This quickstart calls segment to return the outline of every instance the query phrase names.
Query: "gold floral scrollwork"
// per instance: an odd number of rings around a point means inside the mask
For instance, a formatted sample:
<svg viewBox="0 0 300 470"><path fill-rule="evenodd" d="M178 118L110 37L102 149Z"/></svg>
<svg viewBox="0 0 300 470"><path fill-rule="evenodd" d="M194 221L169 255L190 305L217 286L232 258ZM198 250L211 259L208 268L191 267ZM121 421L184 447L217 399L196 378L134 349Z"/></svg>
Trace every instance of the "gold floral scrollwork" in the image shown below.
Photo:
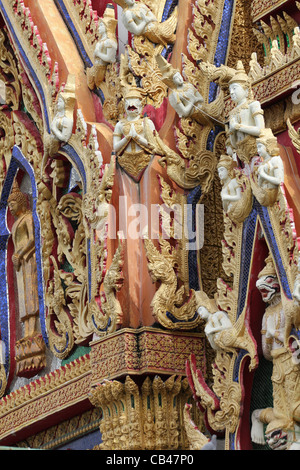
<svg viewBox="0 0 300 470"><path fill-rule="evenodd" d="M49 282L46 291L45 299L48 310L46 321L47 329L49 337L49 343L51 351L55 354L56 357L63 359L68 356L74 345L74 338L71 319L69 314L67 311L65 296L61 277L56 260L52 255L51 260L54 272L53 277Z"/></svg>
<svg viewBox="0 0 300 470"><path fill-rule="evenodd" d="M278 198L276 204L269 208L268 211L272 225L273 230L279 247L281 259L286 271L288 280L290 285L293 286L298 273L297 262L298 264L299 255L298 244L292 226L293 222L287 209L287 203L285 195L280 188L278 194Z"/></svg>
<svg viewBox="0 0 300 470"><path fill-rule="evenodd" d="M235 431L239 420L241 410L240 405L242 397L242 392L241 385L237 382L232 382L231 371L231 358L228 354L218 351L213 371L214 375L214 383L212 389L207 386L201 372L196 368L195 357L191 356L191 358L187 365L187 371L190 384L194 392L194 397L201 407L205 409L208 421L213 430L217 432L222 432L226 429L227 432L231 433Z"/></svg>
<svg viewBox="0 0 300 470"><path fill-rule="evenodd" d="M158 242L158 246L150 239L144 236L144 243L148 264L148 269L153 283L159 282L160 284L152 300L151 305L154 316L158 322L167 328L174 329L192 329L196 327L202 319L197 315L198 297L198 292L191 289L189 284L188 253L190 247L189 242L188 228L189 222L189 215L186 208L186 196L179 193L174 192L162 177L159 177L160 184L161 198L163 202L160 206L160 228L161 232Z"/></svg>
<svg viewBox="0 0 300 470"><path fill-rule="evenodd" d="M294 146L298 153L300 154L300 131L295 129L292 124L289 118L287 121L288 131L289 135Z"/></svg>
<svg viewBox="0 0 300 470"><path fill-rule="evenodd" d="M19 102L21 94L21 85L19 80L19 76L16 60L12 53L9 49L9 41L6 30L3 28L0 32L0 49L1 53L0 58L0 76L3 81L5 85L5 103L15 110L18 110L19 106Z"/></svg>
<svg viewBox="0 0 300 470"><path fill-rule="evenodd" d="M227 314L231 324L231 326L218 334L217 342L220 348L229 353L236 354L239 348L244 349L250 354L250 369L254 369L258 361L256 344L251 335L245 321L246 309L237 319L236 316L238 299L239 271L239 267L241 260L240 255L241 235L243 227L242 223L237 224L232 221L227 214L224 214L224 223L225 227L224 234L224 239L222 244L223 256L223 267L225 274L229 277L233 276L233 287L228 286L226 282L220 278L217 282L218 293L216 299L217 304L215 308L215 313L219 308Z"/></svg>
<svg viewBox="0 0 300 470"><path fill-rule="evenodd" d="M122 288L123 282L123 275L122 271L124 260L124 241L120 239L119 245L115 253L111 264L104 278L103 285L103 289L100 290L100 297L97 302L95 296L89 304L89 319L94 330L99 336L113 332L116 330L116 326L122 324L123 315L120 303L116 297L116 293Z"/></svg>
<svg viewBox="0 0 300 470"><path fill-rule="evenodd" d="M87 173L90 184L88 192L84 196L83 203L84 224L86 236L90 243L91 269L91 295L88 303L87 322L90 328L96 335L101 336L113 332L122 321L122 310L119 302L116 297L117 292L122 288L123 282L123 275L122 270L123 264L124 244L124 240L119 240L119 244L109 267L107 265L107 225L109 220L110 204L114 182L116 158L112 157L110 164L104 165L100 167L100 161L101 157L96 139L96 135L93 130L90 138L88 159L86 162L88 165Z"/></svg>
<svg viewBox="0 0 300 470"><path fill-rule="evenodd" d="M189 50L191 55L195 61L203 60L204 61L209 59L214 52L216 46L217 40L216 32L218 31L217 24L220 20L219 7L219 2L216 0L212 2L207 2L204 0L196 0L193 10L193 21L192 25L193 29L189 28Z"/></svg>
<svg viewBox="0 0 300 470"><path fill-rule="evenodd" d="M76 193L70 193L63 196L51 212L53 225L56 230L58 244L57 245L57 259L60 264L60 268L56 271L56 280L48 283L51 288L53 282L59 285L58 276L64 287L61 291L61 301L62 305L67 305L68 313L68 318L73 319L72 323L73 333L71 337L78 344L85 340L91 333L87 326L87 285L86 262L86 246L85 231L82 214L82 201L81 196ZM64 293L64 300L62 296Z"/></svg>
<svg viewBox="0 0 300 470"><path fill-rule="evenodd" d="M103 93L105 99L103 105L103 113L108 122L115 126L119 119L119 116L123 114L124 110L124 106L122 98L122 94L121 81L120 76L121 74L123 55L121 56L120 71L120 75L117 74L119 72L117 63L109 64L106 68L106 72L105 81L101 83L101 89Z"/></svg>
<svg viewBox="0 0 300 470"><path fill-rule="evenodd" d="M80 111L77 112L77 131L70 139L70 144L80 156L85 168L86 185L82 195L72 192L65 195L61 198L53 214L53 224L56 229L58 240L57 252L59 261L61 265L60 274L64 287L65 298L73 325L74 343L83 344L95 333L99 336L98 326L107 326L105 318L101 310L101 302L100 287L104 284L105 276L107 281L113 270L113 265L109 271L107 264L107 229L109 210L109 206L114 180L115 161L113 157L110 165L103 165L102 157L98 144L95 126L91 126L89 136L87 140L87 126ZM116 308L116 303L112 306L111 292L105 287L103 296L107 292L106 307ZM116 324L109 319L112 331ZM121 312L118 312L117 319L121 316Z"/></svg>
<svg viewBox="0 0 300 470"><path fill-rule="evenodd" d="M38 187L39 194L37 207L41 223L41 234L43 242L42 246L43 260L43 271L45 286L45 303L47 310L46 323L49 340L49 346L54 355L59 358L63 359L68 356L74 345L73 325L71 316L67 308L64 287L67 276L72 276L72 273L65 273L59 269L57 261L53 254L55 243L55 227L58 238L59 246L61 246L63 241L70 240L62 235L64 226L60 220L56 201L51 192L43 182L39 182ZM59 260L63 255L63 250L59 247L58 254Z"/></svg>
<svg viewBox="0 0 300 470"><path fill-rule="evenodd" d="M1 112L0 115L0 150L1 154L0 163L0 187L1 189L5 178L5 163L7 168L7 166L10 160L11 156L12 148L14 144L14 135L13 131L12 122L10 118L6 114Z"/></svg>
<svg viewBox="0 0 300 470"><path fill-rule="evenodd" d="M130 67L136 77L141 77L141 85L147 97L147 104L151 104L156 108L160 107L164 99L167 95L167 87L163 82L161 73L159 69L155 58L159 51L155 48L154 48L152 43L146 39L140 36L134 38L134 42L135 50L134 50L127 46L127 52L130 63Z"/></svg>
<svg viewBox="0 0 300 470"><path fill-rule="evenodd" d="M12 117L12 122L14 134L14 143L19 146L22 152L26 157L29 162L33 167L36 175L36 179L39 184L40 178L40 167L42 159L41 146L41 140L28 129L25 123L24 116L21 117L18 113L14 113Z"/></svg>
<svg viewBox="0 0 300 470"><path fill-rule="evenodd" d="M189 158L190 162L186 165L186 161L180 155L168 147L156 133L150 132L150 130L146 128L146 134L148 141L154 148L154 153L161 156L159 162L163 167L166 166L168 176L179 186L184 189L192 189L202 183L203 188L203 192L207 191L213 179L217 162L214 153L206 150L201 151Z"/></svg>
<svg viewBox="0 0 300 470"><path fill-rule="evenodd" d="M75 275L80 276L84 270L85 258L84 236L85 234L82 219L82 200L80 196L76 194L69 193L62 197L57 207L57 217L56 222L58 222L58 227L61 229L60 234L60 247L59 251L60 255L64 255L74 270ZM77 226L77 229L75 230L74 237L71 245L70 226L66 222L62 222L62 220L68 220Z"/></svg>
<svg viewBox="0 0 300 470"><path fill-rule="evenodd" d="M51 192L43 182L39 182L38 185L38 194L37 209L40 219L41 225L42 251L44 281L46 286L50 276L51 267L50 269L51 261L50 257L54 246L55 239L54 228L52 222L52 213L55 209L56 205L56 201Z"/></svg>

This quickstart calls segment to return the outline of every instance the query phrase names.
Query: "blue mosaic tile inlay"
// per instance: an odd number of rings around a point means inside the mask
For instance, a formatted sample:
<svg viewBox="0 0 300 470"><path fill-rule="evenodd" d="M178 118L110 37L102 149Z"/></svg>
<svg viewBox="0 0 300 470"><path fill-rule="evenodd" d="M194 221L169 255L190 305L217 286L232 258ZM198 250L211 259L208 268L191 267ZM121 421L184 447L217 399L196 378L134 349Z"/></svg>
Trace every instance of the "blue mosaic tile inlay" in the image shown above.
<svg viewBox="0 0 300 470"><path fill-rule="evenodd" d="M162 17L162 22L166 21L169 17L177 5L179 0L167 0L165 3L165 5Z"/></svg>
<svg viewBox="0 0 300 470"><path fill-rule="evenodd" d="M267 207L260 206L256 201L257 211L261 220L266 236L268 242L274 259L276 264L281 284L282 288L283 288L286 295L289 299L292 299L292 294L289 285L286 273L284 269L277 242L276 243L276 238L273 231Z"/></svg>
<svg viewBox="0 0 300 470"><path fill-rule="evenodd" d="M240 277L239 294L239 298L237 316L238 317L241 315L245 307L248 291L248 282L251 268L252 256L255 240L256 227L257 219L257 211L254 206L250 214L244 222L243 229L243 235L241 253Z"/></svg>
<svg viewBox="0 0 300 470"><path fill-rule="evenodd" d="M232 22L232 16L234 5L234 0L225 0L221 25L220 31L217 44L214 60L214 64L218 67L226 62L230 34ZM216 97L217 89L217 85L213 82L210 87L209 100L211 103Z"/></svg>

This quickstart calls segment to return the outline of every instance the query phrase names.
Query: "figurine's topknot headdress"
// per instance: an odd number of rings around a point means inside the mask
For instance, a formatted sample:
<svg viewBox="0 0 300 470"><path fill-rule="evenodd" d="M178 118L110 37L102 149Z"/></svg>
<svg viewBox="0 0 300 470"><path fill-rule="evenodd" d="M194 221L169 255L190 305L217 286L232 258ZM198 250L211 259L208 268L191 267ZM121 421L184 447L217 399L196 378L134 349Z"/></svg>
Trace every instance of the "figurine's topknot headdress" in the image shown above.
<svg viewBox="0 0 300 470"><path fill-rule="evenodd" d="M15 201L22 205L27 207L27 199L25 194L20 191L19 186L16 180L16 178L13 183L12 189L7 201L8 203L14 201Z"/></svg>
<svg viewBox="0 0 300 470"><path fill-rule="evenodd" d="M64 100L66 102L70 100L75 100L75 76L70 74L68 77L67 82L63 85L59 94Z"/></svg>
<svg viewBox="0 0 300 470"><path fill-rule="evenodd" d="M234 170L237 166L236 162L232 159L232 157L226 154L222 154L224 155L221 155L219 161L217 165L217 168L225 167L228 171L228 173L231 178L234 177Z"/></svg>
<svg viewBox="0 0 300 470"><path fill-rule="evenodd" d="M181 73L180 70L175 68L169 63L159 54L155 56L156 61L162 75L162 76L161 80L170 88L174 88L175 86L173 79L174 75L177 73Z"/></svg>
<svg viewBox="0 0 300 470"><path fill-rule="evenodd" d="M274 135L271 129L267 128L262 131L259 137L256 141L257 145L259 143L264 144L266 148L268 153L272 156L277 156L280 154L280 150L279 150L277 138Z"/></svg>
<svg viewBox="0 0 300 470"><path fill-rule="evenodd" d="M133 86L125 89L124 98L125 99L138 99L142 100L143 99L143 95L139 88L140 87Z"/></svg>
<svg viewBox="0 0 300 470"><path fill-rule="evenodd" d="M276 276L277 278L277 275L273 259L271 255L269 255L265 260L265 266L262 270L258 275L258 279L259 278L267 276Z"/></svg>
<svg viewBox="0 0 300 470"><path fill-rule="evenodd" d="M236 67L235 72L231 78L228 83L229 86L234 83L239 83L243 88L248 90L249 91L249 95L248 96L252 98L252 95L251 80L247 74L244 68L242 61L239 60Z"/></svg>
<svg viewBox="0 0 300 470"><path fill-rule="evenodd" d="M248 86L250 86L251 81L247 74L246 74L242 61L239 60L237 63L236 70L236 72L229 81L229 85L233 83L239 83L244 84Z"/></svg>
<svg viewBox="0 0 300 470"><path fill-rule="evenodd" d="M102 21L105 25L108 37L111 39L116 41L116 32L117 20L115 17L115 12L114 7L112 4L108 4L106 8L103 16L99 21L100 24Z"/></svg>
<svg viewBox="0 0 300 470"><path fill-rule="evenodd" d="M76 100L75 89L75 76L69 73L67 81L61 88L61 89L58 94L57 99L60 97L64 100L65 106L65 115L72 119L73 117L73 113Z"/></svg>

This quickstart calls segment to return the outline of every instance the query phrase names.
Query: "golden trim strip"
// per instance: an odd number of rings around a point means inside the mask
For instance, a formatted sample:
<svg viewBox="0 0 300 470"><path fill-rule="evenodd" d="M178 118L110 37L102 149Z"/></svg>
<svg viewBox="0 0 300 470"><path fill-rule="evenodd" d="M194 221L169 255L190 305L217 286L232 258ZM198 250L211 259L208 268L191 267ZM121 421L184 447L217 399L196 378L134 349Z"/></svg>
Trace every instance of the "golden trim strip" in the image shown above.
<svg viewBox="0 0 300 470"><path fill-rule="evenodd" d="M0 401L0 442L13 432L15 434L24 429L45 419L71 407L75 404L81 403L88 399L88 395L90 388L90 363L89 356L86 355L61 368L54 371L26 385L4 397Z"/></svg>
<svg viewBox="0 0 300 470"><path fill-rule="evenodd" d="M274 10L287 3L288 3L289 0L253 0L252 3L251 8L253 20L253 22L255 22L259 20L265 16L269 14Z"/></svg>

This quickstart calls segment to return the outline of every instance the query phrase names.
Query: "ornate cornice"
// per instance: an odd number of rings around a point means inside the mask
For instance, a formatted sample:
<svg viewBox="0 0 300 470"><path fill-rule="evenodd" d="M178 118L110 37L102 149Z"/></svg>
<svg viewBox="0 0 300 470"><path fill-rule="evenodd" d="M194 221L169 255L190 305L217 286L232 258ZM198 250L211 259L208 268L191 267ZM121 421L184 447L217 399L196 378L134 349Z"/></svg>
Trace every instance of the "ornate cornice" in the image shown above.
<svg viewBox="0 0 300 470"><path fill-rule="evenodd" d="M191 353L195 353L198 360L197 364L202 370L206 370L205 352L205 339L203 333L196 333L170 332L152 328L142 328L138 330L123 329L102 339L91 342L91 352L32 382L7 395L0 400L0 444L5 445L7 440L12 445L12 431L14 435L14 443L18 442L29 436L35 435L45 427L45 421L52 424L58 424L64 419L74 416L74 406L76 406L76 415L93 407L88 397L92 387L104 379L121 378L127 376L144 376L151 373L167 376L173 375L186 376L185 365Z"/></svg>
<svg viewBox="0 0 300 470"><path fill-rule="evenodd" d="M280 7L289 3L290 3L290 0L253 0L251 6L253 21L254 22L258 21L259 20L269 14L270 14L276 9Z"/></svg>
<svg viewBox="0 0 300 470"><path fill-rule="evenodd" d="M60 448L60 447L69 443L75 439L79 439L89 433L99 430L102 414L100 408L94 408L85 412L78 416L74 416L67 420L53 426L34 435L28 437L24 440L19 442L14 445L13 449L18 448L22 449L26 448L44 450L54 450ZM101 438L99 433L99 442Z"/></svg>
<svg viewBox="0 0 300 470"><path fill-rule="evenodd" d="M252 87L254 98L260 102L264 106L268 105L277 100L291 94L296 89L292 87L299 78L300 74L300 58L297 58L278 69L273 71L260 79L252 83ZM232 100L228 97L226 101L225 111L225 115L228 116L229 111L233 108Z"/></svg>
<svg viewBox="0 0 300 470"><path fill-rule="evenodd" d="M88 395L90 388L90 360L89 355L85 355L66 365L12 392L4 397L0 401L0 443L5 445L5 440L9 435L9 442L12 443L12 432L15 437L15 442L44 428L46 419L50 419L50 423L61 421L60 413L63 412L63 418L66 418L76 404L76 412L84 411L92 407L88 399Z"/></svg>
<svg viewBox="0 0 300 470"><path fill-rule="evenodd" d="M205 339L203 333L193 333L171 332L148 327L137 330L127 329L123 329L105 338L91 343L91 351L92 385L95 385L105 378L111 379L127 375L140 375L152 373L172 375L175 373L179 375L185 375L185 364L192 351L196 354L198 360L201 365L203 371L206 369L205 358Z"/></svg>
<svg viewBox="0 0 300 470"><path fill-rule="evenodd" d="M292 88L294 82L298 81L300 74L300 58L296 58L296 59L284 66L269 74L258 81L254 82L252 86L255 98L263 104L267 103L282 96L287 93L294 91Z"/></svg>

